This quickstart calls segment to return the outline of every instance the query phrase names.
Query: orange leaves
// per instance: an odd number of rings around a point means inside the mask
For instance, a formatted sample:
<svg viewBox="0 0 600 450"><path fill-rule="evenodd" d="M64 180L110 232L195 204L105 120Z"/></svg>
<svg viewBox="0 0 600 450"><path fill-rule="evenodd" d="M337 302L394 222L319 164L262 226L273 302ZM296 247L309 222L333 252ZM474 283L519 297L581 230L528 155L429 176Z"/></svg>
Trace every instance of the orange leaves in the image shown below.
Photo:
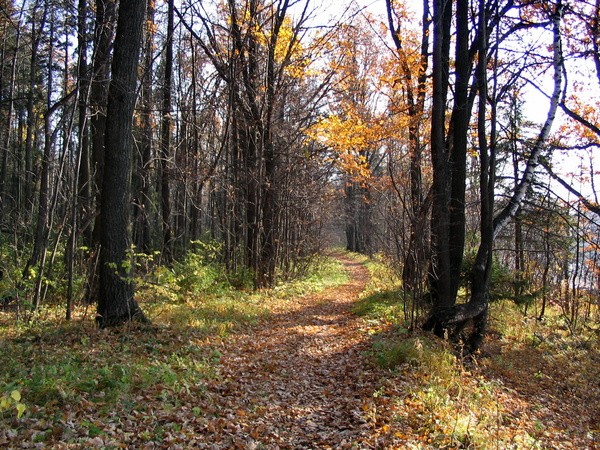
<svg viewBox="0 0 600 450"><path fill-rule="evenodd" d="M567 143L571 143L587 145L591 143L600 144L600 136L592 129L575 120L570 120L562 124L558 130L556 135L559 140ZM589 94L572 94L567 103L568 108L594 126L600 129L600 99L590 98Z"/></svg>
<svg viewBox="0 0 600 450"><path fill-rule="evenodd" d="M276 63L285 65L285 70L287 74L293 78L300 78L304 75L312 60L306 57L306 50L299 39L291 19L286 17L279 31L275 45L274 54Z"/></svg>
<svg viewBox="0 0 600 450"><path fill-rule="evenodd" d="M275 63L284 66L286 74L294 78L300 78L305 75L305 71L312 61L306 57L306 50L303 44L300 40L295 26L289 17L285 17L281 26L274 36L275 30L263 26L255 25L252 30L254 37L261 47L267 49L274 44L273 54Z"/></svg>
<svg viewBox="0 0 600 450"><path fill-rule="evenodd" d="M376 149L379 141L385 137L385 129L380 120L366 121L355 111L347 111L345 117L333 115L323 119L309 130L309 135L332 151L332 159L342 171L357 179L368 179L371 175L368 158L369 153Z"/></svg>
<svg viewBox="0 0 600 450"><path fill-rule="evenodd" d="M216 17L209 20L221 24L212 30L214 35L210 42L211 51L224 65L230 58L238 58L256 63L256 69L266 74L268 65L272 64L277 78L281 76L298 79L315 75L317 71L311 68L322 45L315 37L300 31L302 22L306 19L286 15L287 7L280 11L276 2L225 2L221 0L215 8Z"/></svg>
<svg viewBox="0 0 600 450"><path fill-rule="evenodd" d="M397 77L389 69L388 59L393 56L392 52L385 53L377 43L379 38L375 31L377 25L372 17L364 15L359 18L351 25L342 25L339 30L332 38L330 44L331 51L328 56L327 67L332 74L333 86L328 115L310 128L307 134L313 139L326 147L329 152L327 160L333 163L354 181L363 182L371 179L372 171L370 165L378 159L378 154L383 152L383 142L392 135L393 119L388 110L391 86Z"/></svg>

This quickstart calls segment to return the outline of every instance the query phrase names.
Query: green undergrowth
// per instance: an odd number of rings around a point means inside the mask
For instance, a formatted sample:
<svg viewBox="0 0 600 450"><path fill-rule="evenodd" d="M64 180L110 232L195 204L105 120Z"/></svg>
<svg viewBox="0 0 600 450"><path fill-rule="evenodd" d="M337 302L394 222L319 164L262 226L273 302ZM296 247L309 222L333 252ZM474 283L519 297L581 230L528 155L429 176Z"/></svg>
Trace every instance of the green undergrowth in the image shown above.
<svg viewBox="0 0 600 450"><path fill-rule="evenodd" d="M325 289L346 283L349 279L348 274L345 270L343 264L337 258L324 256L315 259L307 275L298 279L280 283L271 291L279 298L292 298L296 296L319 292Z"/></svg>
<svg viewBox="0 0 600 450"><path fill-rule="evenodd" d="M423 444L423 448L484 448L488 433L493 427L497 418L497 406L491 385L485 383L471 382L461 362L447 343L416 330L410 330L405 316L400 283L382 261L375 260L366 264L374 276L363 297L356 305L354 312L363 317L372 341L370 356L377 365L389 371L389 378L398 380L394 385L402 384L405 388L391 395L391 401L396 404L399 411L398 418L405 423Z"/></svg>
<svg viewBox="0 0 600 450"><path fill-rule="evenodd" d="M357 259L362 262L369 271L370 279L361 297L354 307L354 312L360 316L364 317L367 322L373 325L389 324L402 325L404 320L404 309L402 295L401 282L394 270L393 271L383 258L377 255L371 258L356 255Z"/></svg>
<svg viewBox="0 0 600 450"><path fill-rule="evenodd" d="M405 313L400 281L382 258L374 258L363 262L371 270L372 280L353 310L364 318L365 330L372 339L370 355L374 363L388 371L392 386L405 386L390 395L399 410L398 419L419 435L424 448L469 448L484 449L507 448L547 448L548 443L560 436L560 428L555 424L546 424L528 410L537 411L537 406L530 405L514 394L516 389L535 400L539 397L550 396L561 397L560 392L569 391L575 398L574 406L567 403L557 409L573 408L570 416L577 417L580 405L588 405L587 410L595 409L593 398L600 398L597 376L599 358L599 332L594 328L573 335L557 309L549 311L544 322L524 315L520 307L511 301L493 301L490 314L490 329L482 353L474 360L463 360L454 348L446 342L418 329L411 330ZM540 406L540 411L547 414L547 406Z"/></svg>
<svg viewBox="0 0 600 450"><path fill-rule="evenodd" d="M130 324L115 329L99 330L93 322L93 306L78 306L74 312L75 320L68 322L63 319L64 307L46 306L30 321L16 320L14 310L0 311L0 368L0 398L4 398L0 412L0 427L15 427L12 432L19 432L18 415L30 420L53 420L64 416L63 411L75 411L74 415L87 414L103 417L116 411L144 411L149 403L160 400L161 405L174 407L190 396L200 395L205 387L216 375L220 358L219 343L237 329L251 325L268 316L272 303L292 301L294 295L321 290L344 282L348 278L341 263L330 258L315 259L302 279L280 284L274 289L255 292L232 284L218 267L208 264L200 258L191 257L169 269L160 267L136 281L138 302L152 322L151 326ZM41 442L45 442L45 436L38 436ZM76 412L82 407L88 412Z"/></svg>
<svg viewBox="0 0 600 450"><path fill-rule="evenodd" d="M225 336L234 327L241 324L251 324L268 315L270 303L292 299L297 296L312 293L346 282L348 278L341 262L332 257L315 257L307 264L304 276L292 280L279 282L274 288L255 291L250 288L251 284L246 273L226 275L222 269L215 265L208 263L200 257L191 253L183 264L177 264L172 268L158 267L151 276L139 281L138 297L148 315L153 322L178 327L191 327L195 332L215 336Z"/></svg>

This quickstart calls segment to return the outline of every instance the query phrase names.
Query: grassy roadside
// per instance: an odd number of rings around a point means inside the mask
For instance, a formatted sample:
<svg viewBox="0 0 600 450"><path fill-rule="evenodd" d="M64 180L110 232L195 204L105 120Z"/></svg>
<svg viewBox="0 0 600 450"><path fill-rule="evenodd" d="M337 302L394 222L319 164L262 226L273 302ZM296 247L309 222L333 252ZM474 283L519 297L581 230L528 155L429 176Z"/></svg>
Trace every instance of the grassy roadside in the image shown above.
<svg viewBox="0 0 600 450"><path fill-rule="evenodd" d="M346 282L347 276L341 263L332 258L321 258L313 262L305 277L259 292L241 289L222 276L218 269L199 261L190 261L172 270L159 269L150 279L138 280L138 300L153 324L149 328L132 325L110 330L99 330L94 325L91 312L82 307L75 312L75 320L67 322L62 319L63 311L60 307L45 307L34 321L15 323L14 313L0 312L0 447L11 447L17 444L54 446L66 444L83 447L117 448L123 437L115 438L126 421L135 421L146 442L160 442L163 433L183 433L180 421L172 421L169 430L155 426L156 415L184 411L189 415L187 421L206 412L199 409L198 400L206 387L215 378L220 356L219 348L224 339L241 327L249 326L268 317L272 307L292 300L295 296L315 292Z"/></svg>
<svg viewBox="0 0 600 450"><path fill-rule="evenodd" d="M386 383L373 395L386 397L386 403L392 404L398 421L403 429L406 448L542 449L549 448L593 448L599 442L598 425L600 394L600 381L597 376L600 359L600 345L598 337L584 331L577 335L570 334L558 311L551 311L545 323L525 317L515 304L507 300L493 303L490 318L490 329L484 350L476 361L461 361L446 343L421 331L409 331L402 306L400 284L383 260L373 259L365 263L372 275L372 281L354 311L365 319L366 333L372 334L372 361L388 371Z"/></svg>

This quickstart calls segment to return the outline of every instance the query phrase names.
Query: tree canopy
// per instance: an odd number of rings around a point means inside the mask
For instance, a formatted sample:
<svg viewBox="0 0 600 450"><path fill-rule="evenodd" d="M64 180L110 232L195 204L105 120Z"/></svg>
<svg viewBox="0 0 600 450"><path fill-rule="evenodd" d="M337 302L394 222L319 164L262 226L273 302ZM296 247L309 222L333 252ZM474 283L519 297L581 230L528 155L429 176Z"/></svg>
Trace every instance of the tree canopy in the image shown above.
<svg viewBox="0 0 600 450"><path fill-rule="evenodd" d="M326 4L312 0L21 0L0 0L0 366L0 444L106 447L214 444L215 448L336 447L528 448L570 440L581 447L597 441L597 370L600 321L600 203L596 187L600 130L600 1L551 0L351 0ZM565 391L574 397L558 405Z"/></svg>

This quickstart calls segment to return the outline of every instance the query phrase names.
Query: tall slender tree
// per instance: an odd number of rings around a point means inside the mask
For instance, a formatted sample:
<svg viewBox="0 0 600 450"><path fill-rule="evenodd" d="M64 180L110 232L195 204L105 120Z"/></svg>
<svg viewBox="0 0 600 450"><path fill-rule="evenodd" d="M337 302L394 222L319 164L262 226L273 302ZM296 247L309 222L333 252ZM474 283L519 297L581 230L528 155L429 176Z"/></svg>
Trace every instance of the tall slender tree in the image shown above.
<svg viewBox="0 0 600 450"><path fill-rule="evenodd" d="M156 31L155 16L155 0L149 0L147 5L146 22L144 37L143 60L143 73L141 82L140 97L141 110L140 115L140 145L136 160L137 166L133 177L134 189L134 243L139 250L149 254L152 250L152 235L151 220L153 207L151 199L152 195L152 186L151 169L153 153L153 105L152 101L153 95L154 41L154 35Z"/></svg>
<svg viewBox="0 0 600 450"><path fill-rule="evenodd" d="M172 117L172 96L173 74L174 20L174 4L173 0L168 0L167 23L167 31L165 47L163 84L162 89L162 109L161 136L159 149L160 197L162 220L162 233L163 237L162 248L167 261L171 259L173 255L172 243L171 206L171 177L172 151L171 147L173 122Z"/></svg>
<svg viewBox="0 0 600 450"><path fill-rule="evenodd" d="M105 124L107 113L106 109L107 101L108 84L110 77L110 51L113 44L116 15L116 0L97 0L95 11L94 40L93 76L91 81L90 102L91 117L90 122L92 141L92 160L91 167L94 175L96 202L94 210L95 216L93 235L93 240L96 246L99 242L100 222L101 218L99 213L101 200L100 191L102 183L104 168Z"/></svg>
<svg viewBox="0 0 600 450"><path fill-rule="evenodd" d="M4 135L0 134L2 141L2 148L0 160L0 228L4 223L6 216L8 198L6 187L8 175L8 167L9 155L13 137L13 118L15 102L14 97L16 83L17 67L21 37L23 12L24 8L21 8L17 18L13 19L10 15L6 20L2 19L2 35L3 39L2 48L2 61L4 62L8 55L7 46L10 27L14 25L14 46L9 65L10 69L8 74L5 74L3 70L0 75L0 89L6 92L7 101L6 116L6 121L3 128ZM5 11L10 12L11 10L7 1L7 5L3 7ZM8 75L8 82L4 78Z"/></svg>
<svg viewBox="0 0 600 450"><path fill-rule="evenodd" d="M388 24L396 50L397 63L400 67L400 73L402 82L400 88L405 92L406 111L408 118L408 130L410 166L409 170L410 188L410 216L408 244L403 256L403 286L415 290L419 287L422 281L423 266L427 264L426 258L428 251L428 245L424 226L429 212L429 200L430 196L426 194L423 179L423 162L425 149L424 128L424 117L428 78L430 31L431 21L429 0L423 0L423 12L421 18L421 34L417 73L416 77L411 66L409 52L402 33L402 26L405 19L402 13L397 11L393 0L386 0ZM393 180L393 167L390 163L389 171Z"/></svg>

